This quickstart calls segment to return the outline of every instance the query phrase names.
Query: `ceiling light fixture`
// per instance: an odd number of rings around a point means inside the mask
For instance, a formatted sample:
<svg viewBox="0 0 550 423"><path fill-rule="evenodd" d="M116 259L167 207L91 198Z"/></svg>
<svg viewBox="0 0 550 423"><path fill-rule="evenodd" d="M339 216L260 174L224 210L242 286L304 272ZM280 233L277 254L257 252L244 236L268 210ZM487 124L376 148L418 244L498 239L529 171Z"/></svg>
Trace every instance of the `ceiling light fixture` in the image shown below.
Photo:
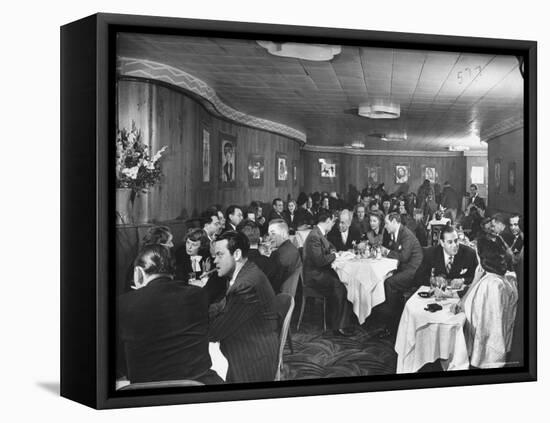
<svg viewBox="0 0 550 423"><path fill-rule="evenodd" d="M369 103L363 103L359 105L358 110L358 115L364 117L375 119L396 119L400 117L400 105L392 103L382 103L378 102L373 104Z"/></svg>
<svg viewBox="0 0 550 423"><path fill-rule="evenodd" d="M277 43L269 41L257 41L258 44L264 48L271 54L276 56L296 58L298 59L314 61L328 61L332 59L337 55L341 53L341 46L318 44L285 43Z"/></svg>
<svg viewBox="0 0 550 423"><path fill-rule="evenodd" d="M470 147L466 146L462 146L458 145L460 146L450 146L448 147L449 151L453 151L457 152L466 151L470 150Z"/></svg>

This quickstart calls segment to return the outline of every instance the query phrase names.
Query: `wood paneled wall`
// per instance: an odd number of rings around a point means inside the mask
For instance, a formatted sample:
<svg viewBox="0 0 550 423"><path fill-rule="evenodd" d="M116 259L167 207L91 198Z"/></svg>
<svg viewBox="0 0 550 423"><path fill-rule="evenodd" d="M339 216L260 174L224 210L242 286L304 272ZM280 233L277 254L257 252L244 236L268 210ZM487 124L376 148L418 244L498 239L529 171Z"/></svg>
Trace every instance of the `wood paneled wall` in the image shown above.
<svg viewBox="0 0 550 423"><path fill-rule="evenodd" d="M512 213L514 212L524 214L524 195L523 191L524 185L524 143L523 128L521 128L488 141L489 181L489 197L488 208L491 213L497 212ZM509 192L509 170L512 163L515 163L515 192ZM497 190L495 178L495 160L501 160L501 168L500 172L501 176L500 190Z"/></svg>
<svg viewBox="0 0 550 423"><path fill-rule="evenodd" d="M380 180L385 183L386 192L395 192L399 188L395 183L394 169L396 164L408 164L410 168L409 188L415 192L424 180L423 170L426 166L435 168L437 173L437 180L442 186L444 181L449 181L460 194L464 193L466 164L464 156L444 157L431 156L421 157L380 155L376 156L356 156L347 154L331 153L325 153L306 151L302 153L304 162L304 188L307 192L318 191L336 191L342 193L347 193L349 184L354 185L360 191L366 186L367 178L367 167L380 167ZM319 162L320 158L333 160L338 164L337 171L337 176L332 184L322 183L319 171Z"/></svg>
<svg viewBox="0 0 550 423"><path fill-rule="evenodd" d="M253 200L270 201L277 196L286 199L287 195L297 196L301 177L299 171L298 184L292 185L292 162L300 160L300 148L298 142L282 136L232 123L216 116L197 101L179 89L149 81L120 79L118 83L118 125L129 129L133 120L142 131L143 141L151 145L154 153L164 145L169 146L162 165L164 180L148 194L148 210L150 221L170 220L185 215L192 217L214 203L226 206L230 204L247 205ZM221 133L236 137L236 185L231 188L222 187L220 181L220 137ZM248 187L248 154L259 154L264 156L264 185L260 187ZM211 166L209 183L202 183L202 137L203 127L210 132ZM275 166L277 153L287 154L289 178L287 185L275 187Z"/></svg>

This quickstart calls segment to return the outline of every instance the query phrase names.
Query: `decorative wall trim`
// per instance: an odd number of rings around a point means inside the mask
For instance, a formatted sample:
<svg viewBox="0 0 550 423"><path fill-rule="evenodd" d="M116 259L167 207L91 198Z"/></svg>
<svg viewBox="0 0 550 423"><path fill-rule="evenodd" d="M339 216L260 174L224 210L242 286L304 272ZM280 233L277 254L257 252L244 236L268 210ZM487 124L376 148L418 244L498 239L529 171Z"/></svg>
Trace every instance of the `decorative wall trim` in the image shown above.
<svg viewBox="0 0 550 423"><path fill-rule="evenodd" d="M302 149L302 151L345 154L357 156L399 156L422 157L461 157L465 156L464 152L441 151L437 151L391 150L370 150L352 149L341 147L313 145L305 145ZM467 152L469 156L480 156L487 155L487 151L483 150Z"/></svg>
<svg viewBox="0 0 550 423"><path fill-rule="evenodd" d="M492 127L482 132L480 137L481 141L489 142L493 139L515 130L522 129L524 126L523 114L518 114L520 115L513 116L500 122Z"/></svg>
<svg viewBox="0 0 550 423"><path fill-rule="evenodd" d="M142 77L155 80L163 81L187 90L203 98L213 105L216 111L226 118L238 123L255 128L279 134L289 138L297 140L305 144L307 140L306 134L289 126L257 117L245 114L223 103L214 90L207 84L203 81L183 71L168 65L143 59L138 59L123 57L117 59L117 74L123 76Z"/></svg>

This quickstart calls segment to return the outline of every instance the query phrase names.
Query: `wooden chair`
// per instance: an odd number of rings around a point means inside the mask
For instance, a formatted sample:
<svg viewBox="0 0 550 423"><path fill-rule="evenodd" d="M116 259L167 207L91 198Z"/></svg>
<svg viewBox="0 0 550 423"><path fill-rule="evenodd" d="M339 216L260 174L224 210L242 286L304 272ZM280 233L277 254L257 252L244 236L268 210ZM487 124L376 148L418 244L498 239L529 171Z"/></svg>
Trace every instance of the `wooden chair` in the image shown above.
<svg viewBox="0 0 550 423"><path fill-rule="evenodd" d="M304 279L302 275L302 300L300 313L298 322L297 326L297 330L299 330L302 320L305 308L305 304L308 298L313 298L314 300L318 299L322 300L323 304L323 330L326 331L326 297L314 289L315 288L307 287L304 283Z"/></svg>
<svg viewBox="0 0 550 423"><path fill-rule="evenodd" d="M289 278L282 283L281 289L281 293L285 293L290 295L295 299L298 284L302 276L302 270L303 266L299 266ZM289 327L288 338L289 346L292 354L294 353L290 328Z"/></svg>
<svg viewBox="0 0 550 423"><path fill-rule="evenodd" d="M283 355L292 315L294 308L294 298L290 295L286 293L279 293L274 300L274 308L278 314L279 317L282 321L280 332L280 340L278 358L277 369L275 377L275 381L280 381L283 364Z"/></svg>
<svg viewBox="0 0 550 423"><path fill-rule="evenodd" d="M137 383L131 383L118 389L119 391L126 390L133 390L157 388L185 387L192 386L203 386L204 384L198 381L192 380L170 380L168 381L147 382Z"/></svg>

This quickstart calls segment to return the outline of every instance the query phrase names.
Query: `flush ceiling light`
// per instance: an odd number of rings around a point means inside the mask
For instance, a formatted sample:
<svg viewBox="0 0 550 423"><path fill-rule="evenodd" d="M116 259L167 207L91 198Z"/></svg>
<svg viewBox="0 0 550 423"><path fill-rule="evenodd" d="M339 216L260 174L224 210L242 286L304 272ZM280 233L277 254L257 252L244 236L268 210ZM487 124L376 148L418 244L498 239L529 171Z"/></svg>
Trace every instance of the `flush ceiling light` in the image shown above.
<svg viewBox="0 0 550 423"><path fill-rule="evenodd" d="M341 46L318 44L285 43L277 43L269 41L257 41L258 44L264 48L271 54L277 56L294 58L313 61L329 61L336 55L340 54L341 50Z"/></svg>
<svg viewBox="0 0 550 423"><path fill-rule="evenodd" d="M391 134L381 133L375 133L377 132L369 134L369 137L377 138L385 142L400 142L407 141L408 138L406 133L395 133Z"/></svg>
<svg viewBox="0 0 550 423"><path fill-rule="evenodd" d="M396 119L400 117L400 105L391 103L386 104L382 103L361 103L358 108L358 115L364 117L375 119Z"/></svg>
<svg viewBox="0 0 550 423"><path fill-rule="evenodd" d="M461 152L462 151L467 151L471 148L467 146L462 146L458 145L460 146L450 146L448 147L449 151Z"/></svg>

